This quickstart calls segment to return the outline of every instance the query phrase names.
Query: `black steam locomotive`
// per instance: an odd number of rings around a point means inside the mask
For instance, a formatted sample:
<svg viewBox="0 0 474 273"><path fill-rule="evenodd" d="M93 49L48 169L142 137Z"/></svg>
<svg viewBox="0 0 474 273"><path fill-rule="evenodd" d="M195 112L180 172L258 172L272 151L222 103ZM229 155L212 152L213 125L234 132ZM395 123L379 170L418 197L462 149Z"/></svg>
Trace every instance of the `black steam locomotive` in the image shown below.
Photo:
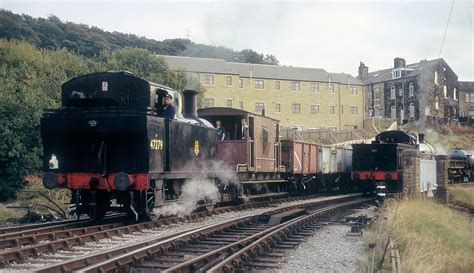
<svg viewBox="0 0 474 273"><path fill-rule="evenodd" d="M474 181L474 158L473 151L469 151L464 149L455 148L448 151L448 176L450 183L463 182Z"/></svg>
<svg viewBox="0 0 474 273"><path fill-rule="evenodd" d="M180 93L170 88L137 77L127 72L104 72L77 77L63 84L61 108L53 110L46 110L41 121L41 132L44 148L43 168L45 172L43 183L47 189L64 188L71 190L72 196L71 202L76 215L87 214L93 219L100 219L110 210L125 211L137 218L153 218L157 216L155 208L182 202L186 200L187 181L203 178L218 187L218 202L236 201L265 197L271 198L291 194L314 193L324 191L341 192L353 189L350 178L352 149L344 147L332 147L304 142L291 138L282 141L278 120L237 109L227 108L212 108L200 109L198 118L196 107L196 91L184 91L184 102ZM175 119L170 120L160 117L166 95L171 95L177 109ZM216 130L209 121L222 121L226 126L225 139L217 141ZM210 210L215 200L199 199L199 205ZM196 190L205 185L199 181Z"/></svg>
<svg viewBox="0 0 474 273"><path fill-rule="evenodd" d="M371 144L353 144L352 171L351 176L355 184L359 186L363 193L368 194L378 193L381 195L388 193L395 193L403 191L403 184L401 164L402 151L416 148L416 138L403 131L393 130L383 132L377 135Z"/></svg>

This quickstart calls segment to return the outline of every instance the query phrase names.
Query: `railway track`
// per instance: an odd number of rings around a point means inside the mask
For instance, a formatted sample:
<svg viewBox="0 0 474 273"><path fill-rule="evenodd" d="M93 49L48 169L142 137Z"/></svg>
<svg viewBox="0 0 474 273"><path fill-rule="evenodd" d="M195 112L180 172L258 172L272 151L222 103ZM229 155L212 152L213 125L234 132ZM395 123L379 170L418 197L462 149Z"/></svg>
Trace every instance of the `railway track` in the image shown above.
<svg viewBox="0 0 474 273"><path fill-rule="evenodd" d="M115 228L102 232L108 236L102 235L98 232L76 237L80 238L105 238L105 240L90 240L84 243L76 244L71 240L68 247L63 242L62 248L52 247L48 250L42 249L35 254L29 252L18 261L14 257L4 260L5 269L27 270L41 272L68 272L74 270L95 272L113 270L146 258L153 254L164 250L168 250L189 240L193 240L212 233L217 233L229 228L239 226L236 230L244 230L247 237L266 231L273 224L268 224L272 215L285 213L289 215L279 217L288 217L293 214L288 211L314 209L356 197L359 195L346 195L343 196L304 200L281 201L274 203L272 208L262 208L263 204L257 209L235 212L230 212L231 208L227 208L228 212L223 212L201 213L180 220L176 219L172 220L166 219L153 222L143 223ZM224 247L223 243L229 244L229 238L209 243L217 247ZM116 237L113 230L130 230ZM205 215L212 215L212 217L205 217ZM142 225L140 229L134 227ZM221 220L216 225L216 220ZM245 210L241 206L239 210ZM22 257L18 253L16 257ZM0 255L3 258L3 251ZM267 201L265 206L269 206ZM210 248L205 248L207 252Z"/></svg>

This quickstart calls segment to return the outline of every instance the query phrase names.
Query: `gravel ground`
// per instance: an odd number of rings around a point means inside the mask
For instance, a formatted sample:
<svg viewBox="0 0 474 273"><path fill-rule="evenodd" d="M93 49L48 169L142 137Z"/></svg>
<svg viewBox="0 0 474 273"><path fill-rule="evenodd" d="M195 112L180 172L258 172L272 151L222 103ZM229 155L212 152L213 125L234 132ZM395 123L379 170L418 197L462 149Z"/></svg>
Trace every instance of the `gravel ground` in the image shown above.
<svg viewBox="0 0 474 273"><path fill-rule="evenodd" d="M97 242L91 242L87 243L83 246L79 246L69 249L50 254L42 255L35 259L31 259L24 263L18 264L10 264L8 272L13 272L19 270L32 270L49 265L70 256L77 258L81 256L107 251L117 247L129 245L136 243L158 238L188 229L230 220L240 217L256 215L276 209L290 206L298 204L302 204L314 202L317 200L331 199L335 197L326 197L301 201L287 202L270 207L229 212L180 223L153 229L146 230L122 236L115 236L108 239L104 239Z"/></svg>
<svg viewBox="0 0 474 273"><path fill-rule="evenodd" d="M331 224L316 232L312 237L307 238L307 241L301 244L295 249L289 252L287 258L287 263L283 265L279 272L356 272L356 260L363 250L363 238L360 236L348 236L347 234L351 229L349 225L337 224ZM364 214L370 217L374 215L374 207L358 210L350 216L358 216Z"/></svg>

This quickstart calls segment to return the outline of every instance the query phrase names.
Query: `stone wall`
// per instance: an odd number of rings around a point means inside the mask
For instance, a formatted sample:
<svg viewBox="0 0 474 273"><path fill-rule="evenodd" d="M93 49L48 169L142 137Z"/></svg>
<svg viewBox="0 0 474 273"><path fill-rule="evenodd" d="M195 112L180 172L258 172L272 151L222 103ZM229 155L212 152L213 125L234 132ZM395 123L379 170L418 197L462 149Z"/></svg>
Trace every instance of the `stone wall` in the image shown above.
<svg viewBox="0 0 474 273"><path fill-rule="evenodd" d="M448 190L447 192L448 184L447 162L447 156L445 155L438 155L434 158L436 158L437 166L437 182L438 188L437 186L436 197L441 200L439 201L446 202L448 201Z"/></svg>
<svg viewBox="0 0 474 273"><path fill-rule="evenodd" d="M418 150L406 150L402 152L403 182L403 192L413 197L421 195L420 176L420 156Z"/></svg>

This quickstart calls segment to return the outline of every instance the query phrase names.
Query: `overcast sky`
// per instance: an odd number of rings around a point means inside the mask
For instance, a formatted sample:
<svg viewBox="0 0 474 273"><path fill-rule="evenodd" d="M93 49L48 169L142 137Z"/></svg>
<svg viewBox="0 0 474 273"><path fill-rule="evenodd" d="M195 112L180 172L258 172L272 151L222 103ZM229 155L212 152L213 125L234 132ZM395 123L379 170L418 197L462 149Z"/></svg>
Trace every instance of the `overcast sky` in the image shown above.
<svg viewBox="0 0 474 273"><path fill-rule="evenodd" d="M409 63L438 58L451 6L452 1L255 1L87 1L46 1L0 0L0 7L18 13L23 13L36 17L46 17L52 14L58 16L62 20L96 26L107 31L115 31L135 34L158 40L170 38L185 38L189 28L191 40L200 43L220 45L238 50L246 48L250 48L263 53L276 55L282 65L322 68L330 72L345 72L356 76L359 62L364 61L371 71L392 67L394 57L403 57ZM474 0L455 0L441 56L445 59L461 80L474 80L474 31L473 22Z"/></svg>

